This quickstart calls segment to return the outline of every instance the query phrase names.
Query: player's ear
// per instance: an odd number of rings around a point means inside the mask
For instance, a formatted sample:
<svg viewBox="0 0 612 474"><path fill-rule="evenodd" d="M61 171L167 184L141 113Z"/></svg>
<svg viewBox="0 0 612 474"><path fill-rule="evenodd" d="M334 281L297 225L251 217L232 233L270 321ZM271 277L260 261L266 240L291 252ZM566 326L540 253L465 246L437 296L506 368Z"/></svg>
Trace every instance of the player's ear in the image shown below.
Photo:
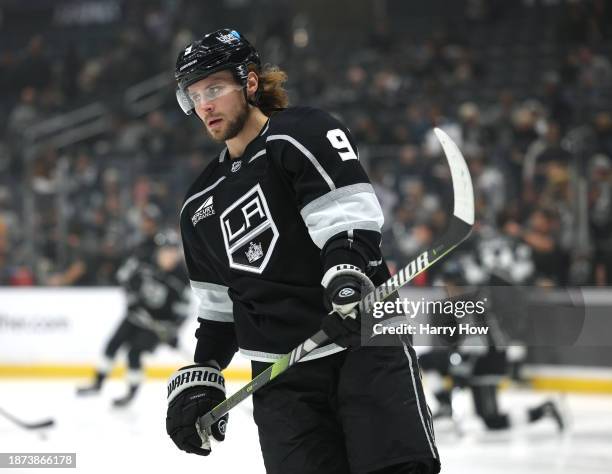
<svg viewBox="0 0 612 474"><path fill-rule="evenodd" d="M246 82L246 87L247 97L252 98L255 94L257 91L259 84L259 78L255 72L251 70L248 74Z"/></svg>

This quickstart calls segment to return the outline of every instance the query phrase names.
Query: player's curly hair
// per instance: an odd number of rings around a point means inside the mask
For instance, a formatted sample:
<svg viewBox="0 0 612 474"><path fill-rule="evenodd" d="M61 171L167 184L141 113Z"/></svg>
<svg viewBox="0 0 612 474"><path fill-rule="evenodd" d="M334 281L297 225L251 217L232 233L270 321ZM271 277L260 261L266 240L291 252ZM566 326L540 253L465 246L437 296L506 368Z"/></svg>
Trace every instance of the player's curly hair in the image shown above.
<svg viewBox="0 0 612 474"><path fill-rule="evenodd" d="M279 109L287 108L289 103L288 94L282 85L287 81L288 77L286 73L277 66L266 65L258 73L253 65L248 68L258 74L259 81L257 106L266 116L270 116Z"/></svg>

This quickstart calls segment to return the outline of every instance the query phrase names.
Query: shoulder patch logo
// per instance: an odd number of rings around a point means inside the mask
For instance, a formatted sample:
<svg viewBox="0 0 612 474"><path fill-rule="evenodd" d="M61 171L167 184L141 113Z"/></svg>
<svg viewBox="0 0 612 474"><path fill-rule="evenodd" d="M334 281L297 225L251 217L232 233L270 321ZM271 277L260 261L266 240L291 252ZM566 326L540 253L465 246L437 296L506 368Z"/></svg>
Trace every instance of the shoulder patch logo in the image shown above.
<svg viewBox="0 0 612 474"><path fill-rule="evenodd" d="M271 214L264 194L259 184L257 184L236 201L221 214L220 223L226 251L231 268L259 274L263 273L273 253L279 234Z"/></svg>
<svg viewBox="0 0 612 474"><path fill-rule="evenodd" d="M195 213L193 215L191 219L192 221L192 225L195 227L198 222L205 218L215 214L213 206L213 196L211 195L205 200L203 204L199 206Z"/></svg>

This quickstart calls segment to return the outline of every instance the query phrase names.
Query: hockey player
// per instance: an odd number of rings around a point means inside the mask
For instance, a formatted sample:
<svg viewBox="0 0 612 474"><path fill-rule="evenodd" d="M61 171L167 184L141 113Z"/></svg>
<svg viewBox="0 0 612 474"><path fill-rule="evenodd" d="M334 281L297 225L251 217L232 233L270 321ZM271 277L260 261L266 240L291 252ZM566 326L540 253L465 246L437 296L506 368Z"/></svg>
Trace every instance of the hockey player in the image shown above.
<svg viewBox="0 0 612 474"><path fill-rule="evenodd" d="M177 348L178 342L178 331L189 311L190 290L181 260L180 241L178 234L174 231L156 233L152 240L146 239L118 271L117 278L126 291L128 305L127 314L106 345L102 362L97 368L94 381L91 385L77 390L77 394L85 395L99 392L107 375L112 368L114 358L119 348L123 346L127 349L128 365L128 391L126 395L113 401L113 406L124 407L133 400L139 388L142 378L142 355L146 352L152 352L160 344L165 343Z"/></svg>
<svg viewBox="0 0 612 474"><path fill-rule="evenodd" d="M501 305L512 306L511 313L521 312L521 293L511 286L492 286L508 282L495 275L492 268L481 265L481 271L489 275L489 284L494 291L486 291L482 289L463 294L459 286L467 284L462 266L455 260L448 260L443 268L442 278L451 299L470 300L487 300L489 306L486 316L479 319L491 330L484 339L453 338L450 342L452 347L438 347L420 355L419 360L428 384L438 402L438 411L432 416L435 419L452 417L452 388L469 388L472 394L475 413L489 430L499 430L508 429L514 426L537 422L547 418L553 420L561 432L564 428L563 417L554 401L547 400L524 411L514 409L504 413L499 409L498 400L499 385L510 375L511 369L510 364L517 359L513 355L524 346L510 345L505 341L505 335L499 322L501 315L496 313ZM446 386L442 377L450 377L452 386ZM503 266L494 266L498 271Z"/></svg>
<svg viewBox="0 0 612 474"><path fill-rule="evenodd" d="M193 365L177 370L168 389L167 433L181 450L200 455L210 455L211 439L224 440L228 415L213 425L210 433L196 427L196 420L226 398L222 373L237 350L251 359L254 376L323 327L331 341L253 394L254 414L267 473L439 473L440 464L414 350L408 343L394 347L361 347L357 306L364 288L381 283L390 276L380 252L382 213L348 128L327 113L308 107L287 107L284 72L275 67L261 67L259 55L241 33L222 28L187 46L179 55L176 68L177 98L184 112L197 115L210 138L226 145L195 181L186 195L180 216L184 252L192 288L199 299L197 341Z"/></svg>

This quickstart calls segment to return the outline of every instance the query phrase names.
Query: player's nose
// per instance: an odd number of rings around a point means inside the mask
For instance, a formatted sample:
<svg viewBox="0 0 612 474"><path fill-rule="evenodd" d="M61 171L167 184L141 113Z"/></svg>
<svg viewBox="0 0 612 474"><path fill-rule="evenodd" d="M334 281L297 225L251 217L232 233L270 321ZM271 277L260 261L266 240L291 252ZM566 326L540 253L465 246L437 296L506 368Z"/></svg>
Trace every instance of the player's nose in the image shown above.
<svg viewBox="0 0 612 474"><path fill-rule="evenodd" d="M214 111L214 106L206 104L202 105L203 104L199 104L195 106L195 111L199 118L205 123L207 122L208 118Z"/></svg>
<svg viewBox="0 0 612 474"><path fill-rule="evenodd" d="M214 104L211 102L203 102L199 104L196 107L198 111L200 116L207 116L211 114L214 110Z"/></svg>

